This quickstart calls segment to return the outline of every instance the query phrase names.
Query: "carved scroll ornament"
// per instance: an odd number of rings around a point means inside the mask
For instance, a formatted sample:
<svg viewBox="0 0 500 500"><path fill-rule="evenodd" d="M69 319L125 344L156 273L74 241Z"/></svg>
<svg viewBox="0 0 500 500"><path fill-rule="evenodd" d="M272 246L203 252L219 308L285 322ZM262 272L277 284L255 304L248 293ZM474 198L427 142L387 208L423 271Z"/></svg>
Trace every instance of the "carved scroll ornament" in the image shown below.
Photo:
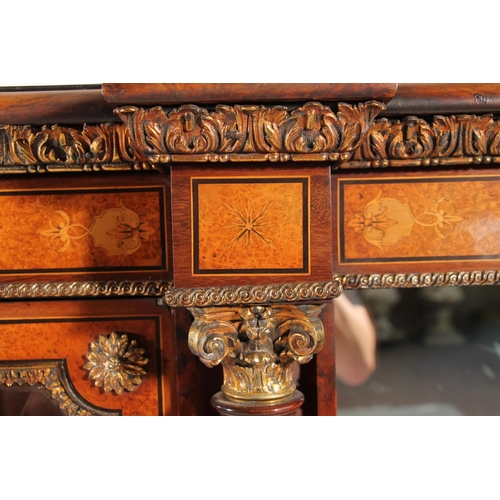
<svg viewBox="0 0 500 500"><path fill-rule="evenodd" d="M272 400L286 397L293 393L296 388L292 379L293 362L306 363L321 349L324 337L323 326L318 316L323 306L311 305L282 305L269 307L259 306L236 308L190 308L195 319L189 333L189 345L192 352L198 356L204 364L210 367L222 363L224 374L224 384L221 390L227 398L238 400Z"/></svg>
<svg viewBox="0 0 500 500"><path fill-rule="evenodd" d="M89 371L89 379L94 380L96 387L102 387L105 393L113 391L120 395L125 390L132 392L142 383L142 377L146 372L143 367L147 364L148 359L143 357L145 350L137 347L135 339L129 343L127 334L119 334L113 332L109 335L99 335L96 341L92 342L89 351L86 355L88 361L83 367Z"/></svg>
<svg viewBox="0 0 500 500"><path fill-rule="evenodd" d="M432 123L421 118L409 116L401 120L390 120L382 118L375 121L365 135L363 142L350 161L340 164L342 168L363 167L411 166L431 166L461 164L486 164L500 162L500 121L494 119L492 114L479 116L473 115L443 116L438 115L434 117Z"/></svg>
<svg viewBox="0 0 500 500"><path fill-rule="evenodd" d="M486 271L470 271L439 273L417 273L405 274L401 273L395 274L391 273L383 274L348 274L337 277L341 282L344 289L385 288L418 288L429 287L493 285L500 285L500 271L496 270L490 270Z"/></svg>
<svg viewBox="0 0 500 500"><path fill-rule="evenodd" d="M258 304L278 302L297 302L311 300L328 300L336 298L341 295L342 291L340 280L334 280L327 282L301 283L272 285L251 285L185 289L181 288L169 288L164 295L165 304L170 307L191 307L195 306L202 307L224 305Z"/></svg>
<svg viewBox="0 0 500 500"><path fill-rule="evenodd" d="M400 120L374 119L386 106L373 100L356 106L340 103L336 114L329 107L313 101L289 112L285 106L270 107L255 105L219 105L212 111L193 105L182 106L169 112L160 107L146 109L129 106L114 111L126 124L107 123L78 126L46 125L39 127L27 125L0 125L0 173L25 173L148 170L160 163L181 162L270 161L340 161L339 168L487 164L500 162L500 121L491 114L436 116L430 119L409 116Z"/></svg>
<svg viewBox="0 0 500 500"><path fill-rule="evenodd" d="M331 161L348 159L361 142L377 114L384 109L386 105L373 101L354 106L340 102L337 113L317 102L310 102L290 112L283 106L268 107L259 105L219 105L212 111L193 105L185 105L168 112L159 107L147 109L130 106L120 108L114 111L126 124L132 143L138 155L146 156L152 163L169 163L173 161L285 161L294 160Z"/></svg>

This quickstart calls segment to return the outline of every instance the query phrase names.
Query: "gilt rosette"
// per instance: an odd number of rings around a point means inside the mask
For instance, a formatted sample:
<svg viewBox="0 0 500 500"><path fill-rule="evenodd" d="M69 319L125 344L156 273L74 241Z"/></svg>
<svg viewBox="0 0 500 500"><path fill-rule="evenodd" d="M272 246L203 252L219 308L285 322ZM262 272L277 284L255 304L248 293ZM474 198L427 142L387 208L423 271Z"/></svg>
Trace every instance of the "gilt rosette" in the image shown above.
<svg viewBox="0 0 500 500"><path fill-rule="evenodd" d="M127 334L113 332L109 335L99 335L96 340L90 344L90 351L85 355L88 361L83 367L89 371L89 378L94 381L95 385L102 388L106 392L113 391L120 395L125 391L134 391L142 382L142 377L146 372L143 367L147 364L148 359L143 357L145 350L137 347L135 339L129 343Z"/></svg>

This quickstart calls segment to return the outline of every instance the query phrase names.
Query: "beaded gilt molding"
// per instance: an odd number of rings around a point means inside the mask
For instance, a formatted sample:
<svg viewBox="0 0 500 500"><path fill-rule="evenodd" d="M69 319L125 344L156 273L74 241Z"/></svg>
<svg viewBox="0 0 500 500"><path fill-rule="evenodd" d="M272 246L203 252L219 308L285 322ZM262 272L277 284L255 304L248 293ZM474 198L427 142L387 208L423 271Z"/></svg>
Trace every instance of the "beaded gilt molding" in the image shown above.
<svg viewBox="0 0 500 500"><path fill-rule="evenodd" d="M294 302L305 302L331 300L340 296L344 290L351 289L378 288L420 288L427 287L460 286L493 285L500 284L500 271L483 271L451 272L444 273L378 274L354 274L338 275L331 281L326 282L271 285L241 286L235 286L204 288L180 289L172 288L167 291L163 298L166 305L170 307L202 307Z"/></svg>
<svg viewBox="0 0 500 500"><path fill-rule="evenodd" d="M34 283L22 283L0 284L0 298L5 299L25 298L74 297L126 296L128 297L143 296L163 296L172 285L172 282L162 281L89 281L87 282Z"/></svg>
<svg viewBox="0 0 500 500"><path fill-rule="evenodd" d="M165 304L170 307L200 307L226 305L260 304L278 302L298 302L316 300L329 300L340 296L342 292L342 287L339 279L327 282L304 283L269 285L259 285L216 287L207 288L177 289L173 288L167 291L164 297Z"/></svg>
<svg viewBox="0 0 500 500"><path fill-rule="evenodd" d="M0 362L0 384L9 387L16 385L19 386L27 385L33 387L38 387L49 391L61 410L67 415L74 416L108 415L113 416L121 415L120 411L100 409L86 402L73 388L68 375L65 360L44 360L40 361Z"/></svg>
<svg viewBox="0 0 500 500"><path fill-rule="evenodd" d="M167 307L200 307L230 305L259 304L283 302L299 302L331 300L339 297L344 289L379 288L398 288L421 287L490 285L500 284L500 271L489 270L485 271L472 271L440 273L382 274L355 274L337 275L330 281L325 282L257 285L223 286L204 288L175 288L172 282L162 281L85 282L0 284L0 299L35 298L96 297L137 297L141 296L161 297Z"/></svg>

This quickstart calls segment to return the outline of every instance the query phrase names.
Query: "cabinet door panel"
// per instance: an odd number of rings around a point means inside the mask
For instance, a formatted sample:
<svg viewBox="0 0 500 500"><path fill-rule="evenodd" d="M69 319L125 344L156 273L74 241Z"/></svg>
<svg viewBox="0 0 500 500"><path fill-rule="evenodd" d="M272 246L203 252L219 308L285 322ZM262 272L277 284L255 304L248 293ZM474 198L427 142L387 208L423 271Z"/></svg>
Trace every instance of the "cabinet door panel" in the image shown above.
<svg viewBox="0 0 500 500"><path fill-rule="evenodd" d="M92 414L155 415L170 415L178 413L174 330L170 310L156 305L153 299L91 300L20 303L0 303L0 387L45 386L67 414L76 414L72 409L66 409L53 384L62 386L58 390L65 391L70 401ZM52 374L51 369L58 371L58 376ZM59 377L66 380L53 381Z"/></svg>

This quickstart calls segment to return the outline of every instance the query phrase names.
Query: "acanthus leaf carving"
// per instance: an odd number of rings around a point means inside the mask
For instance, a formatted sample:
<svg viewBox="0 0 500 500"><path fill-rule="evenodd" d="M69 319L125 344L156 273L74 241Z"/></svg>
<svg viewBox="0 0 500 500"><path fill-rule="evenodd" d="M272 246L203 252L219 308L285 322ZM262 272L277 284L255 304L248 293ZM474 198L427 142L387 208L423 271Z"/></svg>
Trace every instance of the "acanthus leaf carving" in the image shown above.
<svg viewBox="0 0 500 500"><path fill-rule="evenodd" d="M431 121L413 116L407 116L401 120L377 119L366 133L361 145L356 151L351 161L341 164L341 168L353 168L360 162L364 166L431 166L435 166L444 161L448 164L463 164L469 161L475 163L490 163L493 157L500 155L500 121L494 119L493 114L479 115L435 115Z"/></svg>
<svg viewBox="0 0 500 500"><path fill-rule="evenodd" d="M221 363L224 371L224 384L221 389L227 398L238 400L271 400L283 398L293 394L296 388L293 382L292 371L294 362L307 363L323 346L324 331L319 315L324 305L279 305L275 306L254 306L244 307L200 308L196 307L190 309L195 319L189 332L189 346L193 353L199 356L202 362L209 367Z"/></svg>
<svg viewBox="0 0 500 500"><path fill-rule="evenodd" d="M218 105L213 112L190 104L184 105L168 112L159 107L147 109L130 106L120 108L114 111L125 122L136 152L146 156L153 162L163 163L172 161L172 155L200 155L201 161L209 161L202 155L211 154L210 160L225 161L233 155L244 155L271 155L275 162L281 153L287 155L279 158L283 161L293 159L293 155L325 154L323 160L329 159L331 155L349 156L360 143L375 117L386 106L374 101L356 106L340 103L338 114L334 113L329 107L317 102L310 102L290 112L283 106L268 107L260 105Z"/></svg>
<svg viewBox="0 0 500 500"><path fill-rule="evenodd" d="M80 127L72 127L57 125L37 127L26 125L22 126L10 125L0 125L0 142L3 146L0 156L0 171L14 167L20 167L25 171L32 171L31 166L50 166L55 167L59 170L96 170L109 168L113 169L150 168L146 164L147 158L139 152L133 152L125 125L112 123L103 123L94 125L84 125Z"/></svg>

